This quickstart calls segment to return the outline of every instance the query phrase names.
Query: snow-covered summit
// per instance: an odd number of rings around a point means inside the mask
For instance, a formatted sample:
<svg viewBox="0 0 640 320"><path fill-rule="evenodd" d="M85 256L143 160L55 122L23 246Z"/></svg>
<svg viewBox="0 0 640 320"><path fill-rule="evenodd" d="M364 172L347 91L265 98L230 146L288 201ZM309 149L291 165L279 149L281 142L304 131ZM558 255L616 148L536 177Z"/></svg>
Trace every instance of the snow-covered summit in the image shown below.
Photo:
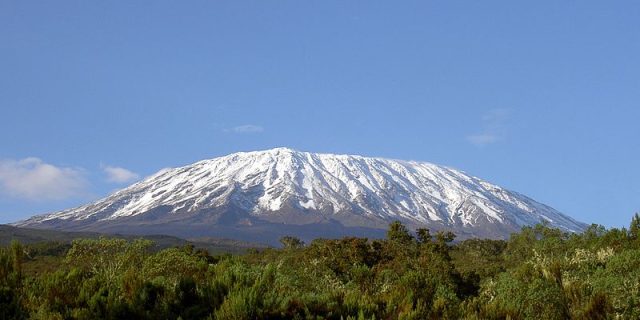
<svg viewBox="0 0 640 320"><path fill-rule="evenodd" d="M400 220L411 225L453 229L481 236L503 237L509 231L516 231L520 226L544 222L567 231L581 231L585 225L527 197L492 184L457 170L429 163L347 155L323 154L297 151L287 148L277 148L263 151L240 152L178 168L166 169L94 203L60 212L35 217L16 224L26 226L60 223L67 225L79 224L86 226L133 220L154 223L154 217L162 216L162 221L179 221L181 217L193 217L196 213L200 220L212 224L221 223L221 218L206 219L207 215L233 214L232 224L244 221L268 221L272 223L305 224L331 220L347 226L382 227L391 220ZM473 230L492 230L477 233Z"/></svg>

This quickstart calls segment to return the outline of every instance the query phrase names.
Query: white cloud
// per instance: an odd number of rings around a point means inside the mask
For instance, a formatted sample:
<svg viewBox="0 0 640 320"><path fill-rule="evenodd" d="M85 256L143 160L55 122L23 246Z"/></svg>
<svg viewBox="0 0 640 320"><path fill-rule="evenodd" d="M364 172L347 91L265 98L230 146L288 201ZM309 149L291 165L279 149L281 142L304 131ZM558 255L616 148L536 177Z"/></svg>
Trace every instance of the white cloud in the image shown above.
<svg viewBox="0 0 640 320"><path fill-rule="evenodd" d="M242 125L234 127L230 129L226 129L223 131L227 132L231 132L241 134L259 133L264 131L264 129L262 126L251 124L244 124L246 125Z"/></svg>
<svg viewBox="0 0 640 320"><path fill-rule="evenodd" d="M131 171L124 168L111 166L101 165L102 169L105 173L107 177L107 181L113 183L125 183L134 181L139 179L141 177L136 173Z"/></svg>
<svg viewBox="0 0 640 320"><path fill-rule="evenodd" d="M490 133L482 133L478 134L472 135L467 136L467 140L473 144L479 146L481 146L491 144L497 142L502 138L498 136L498 135Z"/></svg>
<svg viewBox="0 0 640 320"><path fill-rule="evenodd" d="M482 125L482 130L477 133L469 135L466 138L469 142L479 147L481 147L498 142L504 139L506 135L506 123L509 117L509 109L494 109L483 115L481 119Z"/></svg>
<svg viewBox="0 0 640 320"><path fill-rule="evenodd" d="M10 159L0 160L0 192L9 196L19 198L35 201L54 200L61 200L75 197L84 194L89 184L86 180L84 170L77 168L59 167L46 163L40 159L31 157L26 159L16 160Z"/></svg>

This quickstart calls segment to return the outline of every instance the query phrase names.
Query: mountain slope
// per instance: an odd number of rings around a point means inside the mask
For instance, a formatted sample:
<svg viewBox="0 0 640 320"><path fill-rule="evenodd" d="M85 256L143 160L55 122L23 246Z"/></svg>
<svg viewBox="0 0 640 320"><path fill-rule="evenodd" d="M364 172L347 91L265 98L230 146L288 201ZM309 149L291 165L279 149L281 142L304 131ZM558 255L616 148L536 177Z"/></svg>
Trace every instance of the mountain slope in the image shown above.
<svg viewBox="0 0 640 320"><path fill-rule="evenodd" d="M31 218L15 225L24 226L78 230L99 230L128 232L165 232L180 235L184 232L201 235L242 236L246 232L280 235L285 231L300 233L305 229L335 231L339 234L353 232L366 234L385 227L391 220L400 220L411 227L425 226L434 229L449 229L463 236L502 238L524 226L546 221L551 225L572 232L581 231L585 225L525 196L499 187L454 169L427 163L345 155L318 154L277 148L264 151L237 153L173 169L167 169L99 201L77 208Z"/></svg>
<svg viewBox="0 0 640 320"><path fill-rule="evenodd" d="M72 241L78 239L98 239L104 237L125 239L130 241L142 237L131 235L107 234L91 232L70 232L50 230L23 228L0 224L0 246L8 246L14 239L23 244L34 244L39 243L54 242L70 246ZM227 239L209 238L183 239L175 237L162 235L148 235L141 238L152 241L154 245L152 249L157 250L188 245L207 250L212 254L229 253L241 253L245 252L249 249L262 249L268 247L263 244L255 243L251 243Z"/></svg>

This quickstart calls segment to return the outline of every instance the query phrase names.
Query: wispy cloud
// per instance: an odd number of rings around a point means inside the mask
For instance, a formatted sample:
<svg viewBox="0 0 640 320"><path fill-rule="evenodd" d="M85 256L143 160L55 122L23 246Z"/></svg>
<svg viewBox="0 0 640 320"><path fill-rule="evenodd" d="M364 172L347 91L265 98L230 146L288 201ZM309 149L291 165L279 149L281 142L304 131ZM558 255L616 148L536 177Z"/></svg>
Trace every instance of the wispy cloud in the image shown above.
<svg viewBox="0 0 640 320"><path fill-rule="evenodd" d="M467 140L473 144L477 146L482 146L490 144L497 142L501 139L501 137L495 134L491 133L479 133L481 134L476 134L467 136Z"/></svg>
<svg viewBox="0 0 640 320"><path fill-rule="evenodd" d="M105 165L101 165L102 169L106 175L107 182L116 183L125 183L134 181L140 178L139 174L136 173L121 167L117 167Z"/></svg>
<svg viewBox="0 0 640 320"><path fill-rule="evenodd" d="M230 132L239 134L243 134L260 133L264 131L264 128L261 126L253 124L244 124L246 125L241 125L228 129L223 130L226 132Z"/></svg>
<svg viewBox="0 0 640 320"><path fill-rule="evenodd" d="M506 134L506 126L509 115L509 109L493 109L483 115L481 119L482 129L477 133L466 136L467 141L476 146L481 147L499 142L505 138Z"/></svg>
<svg viewBox="0 0 640 320"><path fill-rule="evenodd" d="M33 201L60 200L76 197L85 193L89 184L85 177L84 170L78 168L60 167L46 163L38 158L31 157L19 160L10 159L0 160L0 193L13 197L25 199Z"/></svg>

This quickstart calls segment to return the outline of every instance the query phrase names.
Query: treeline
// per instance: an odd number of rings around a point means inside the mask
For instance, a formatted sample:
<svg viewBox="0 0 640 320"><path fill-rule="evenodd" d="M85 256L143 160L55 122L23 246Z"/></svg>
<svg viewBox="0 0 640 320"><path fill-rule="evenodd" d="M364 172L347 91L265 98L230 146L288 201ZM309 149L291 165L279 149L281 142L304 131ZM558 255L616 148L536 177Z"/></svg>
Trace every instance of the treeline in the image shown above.
<svg viewBox="0 0 640 320"><path fill-rule="evenodd" d="M208 252L188 246L153 252L151 242L146 240L130 241L119 239L77 240L70 245L52 243L24 246L16 242L0 250L0 319L640 319L640 217L636 214L629 229L609 229L594 225L581 234L570 234L542 225L526 227L506 241L473 239L454 243L455 235L449 232L430 233L426 228L413 233L397 221L389 226L386 239L345 238L338 240L316 240L306 245L295 237L284 237L282 249L255 250L244 255L211 256Z"/></svg>

